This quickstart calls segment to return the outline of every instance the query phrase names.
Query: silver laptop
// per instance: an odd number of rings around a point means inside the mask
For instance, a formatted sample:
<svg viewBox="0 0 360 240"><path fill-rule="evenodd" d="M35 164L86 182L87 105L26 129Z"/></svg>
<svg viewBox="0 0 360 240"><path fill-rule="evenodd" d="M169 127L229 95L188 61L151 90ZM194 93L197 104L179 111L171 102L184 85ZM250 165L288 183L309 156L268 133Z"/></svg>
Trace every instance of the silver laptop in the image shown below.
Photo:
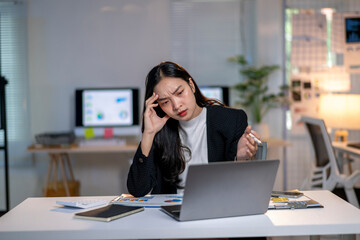
<svg viewBox="0 0 360 240"><path fill-rule="evenodd" d="M168 206L162 206L161 209L166 213L180 221L196 220L205 219L259 214L263 214L267 211L275 179L279 164L279 160L268 160L264 161L226 162L211 163L203 165L190 165L187 176L182 205Z"/></svg>

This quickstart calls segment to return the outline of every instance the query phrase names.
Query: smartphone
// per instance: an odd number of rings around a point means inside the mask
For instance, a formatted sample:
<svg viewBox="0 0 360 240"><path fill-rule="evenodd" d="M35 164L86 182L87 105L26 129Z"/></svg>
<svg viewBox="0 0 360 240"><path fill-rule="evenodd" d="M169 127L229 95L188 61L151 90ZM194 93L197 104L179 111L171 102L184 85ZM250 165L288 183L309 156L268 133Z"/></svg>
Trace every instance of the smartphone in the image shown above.
<svg viewBox="0 0 360 240"><path fill-rule="evenodd" d="M295 198L305 195L301 192L293 191L272 191L271 194L272 197L282 197Z"/></svg>

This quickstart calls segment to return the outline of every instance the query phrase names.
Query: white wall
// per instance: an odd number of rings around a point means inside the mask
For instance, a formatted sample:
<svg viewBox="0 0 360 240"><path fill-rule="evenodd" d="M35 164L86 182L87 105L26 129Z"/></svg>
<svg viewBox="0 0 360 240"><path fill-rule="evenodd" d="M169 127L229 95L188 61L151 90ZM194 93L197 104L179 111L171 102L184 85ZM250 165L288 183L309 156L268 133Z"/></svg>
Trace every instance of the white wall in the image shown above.
<svg viewBox="0 0 360 240"><path fill-rule="evenodd" d="M87 87L121 87L132 86L144 89L144 83L145 77L149 69L161 61L170 59L170 39L169 0L75 0L27 0L28 28L29 96L31 136L45 132L68 131L72 130L74 126L74 93L76 88ZM75 175L81 182L81 195L115 195L126 191L126 180L129 163L132 156L115 154L81 154L71 156ZM36 154L34 159L29 153L27 159L14 163L14 156L10 156L10 204L12 208L29 196L41 196L46 174L49 157L45 154ZM17 150L23 152L25 148Z"/></svg>
<svg viewBox="0 0 360 240"><path fill-rule="evenodd" d="M257 1L256 14L256 19L257 23L256 28L256 61L258 66L267 65L279 65L281 69L274 72L269 76L269 90L274 93L279 93L279 88L283 83L284 76L283 75L283 71L285 67L283 61L283 56L284 52L283 47L284 43L283 36L283 17L282 0L275 0L265 1ZM283 129L284 122L282 118L282 109L273 109L265 116L264 122L269 123L270 137L282 138Z"/></svg>
<svg viewBox="0 0 360 240"><path fill-rule="evenodd" d="M279 93L279 86L283 84L284 79L283 72L284 68L283 59L283 16L282 18L283 11L282 0L274 0L266 1L260 0L256 2L256 25L255 34L256 38L255 41L255 59L254 59L258 66L269 65L276 65L280 66L280 69L274 72L269 76L268 83L269 91L275 93ZM283 114L283 110L279 108L274 108L268 112L263 121L265 123L269 125L269 137L282 139L284 130L283 127L284 123ZM284 160L283 147L272 147L268 149L268 159L274 159L272 158L280 159L280 164L274 188L278 190L283 190L286 173L285 175L283 171L287 168L284 164Z"/></svg>
<svg viewBox="0 0 360 240"><path fill-rule="evenodd" d="M68 131L74 128L74 88L93 87L135 86L144 89L144 79L150 68L161 61L171 59L170 0L31 0L27 0L28 14L28 37L30 112L31 135L51 131ZM76 178L81 181L81 195L114 195L126 191L125 183L131 155L120 156L116 154L99 154L87 155L72 155L72 161ZM250 5L256 17L250 12L245 13L253 32L246 32L247 44L245 54L250 55L258 48L254 63L263 64L282 64L281 47L281 0L261 1L254 5ZM14 166L10 169L11 204L12 208L27 197L40 196L45 178L48 158L45 154L38 154L33 161L30 154L28 161L21 166ZM268 118L274 125L272 134L281 136L281 125L276 114ZM272 81L280 84L282 80L279 71Z"/></svg>
<svg viewBox="0 0 360 240"><path fill-rule="evenodd" d="M170 55L169 2L165 0L127 0L123 1L111 0L64 0L60 1L52 0L28 0L29 64L31 124L32 135L47 131L68 131L74 128L74 88L89 87L124 87L128 86L143 87L145 77L150 68L163 60L169 59Z"/></svg>

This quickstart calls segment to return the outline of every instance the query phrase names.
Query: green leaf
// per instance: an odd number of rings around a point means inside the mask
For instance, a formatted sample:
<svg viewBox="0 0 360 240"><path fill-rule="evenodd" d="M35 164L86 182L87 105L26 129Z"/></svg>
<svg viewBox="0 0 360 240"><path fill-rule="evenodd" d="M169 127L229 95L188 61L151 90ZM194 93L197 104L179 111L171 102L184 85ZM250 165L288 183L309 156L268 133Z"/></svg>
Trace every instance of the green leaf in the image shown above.
<svg viewBox="0 0 360 240"><path fill-rule="evenodd" d="M235 56L227 58L227 61L231 62L235 62L243 66L246 66L248 63L244 57L245 56L240 55L236 55L238 56Z"/></svg>
<svg viewBox="0 0 360 240"><path fill-rule="evenodd" d="M237 84L233 87L238 93L241 105L249 109L255 122L260 122L269 109L276 107L283 103L285 104L290 102L288 96L289 86L286 85L280 86L280 90L279 93L266 93L269 91L268 82L268 78L270 74L280 68L276 65L269 65L257 67L253 66L249 66L244 56L240 55L236 56L230 57L227 60L231 62L234 62L240 65L240 72L245 78L241 83Z"/></svg>

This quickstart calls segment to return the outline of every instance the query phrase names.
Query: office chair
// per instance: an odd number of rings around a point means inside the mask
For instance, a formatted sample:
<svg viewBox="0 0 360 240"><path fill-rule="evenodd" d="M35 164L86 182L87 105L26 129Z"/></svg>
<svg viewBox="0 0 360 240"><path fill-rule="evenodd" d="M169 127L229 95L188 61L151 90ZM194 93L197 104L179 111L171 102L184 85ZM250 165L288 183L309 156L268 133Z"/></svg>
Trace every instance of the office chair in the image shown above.
<svg viewBox="0 0 360 240"><path fill-rule="evenodd" d="M351 175L346 175L340 172L338 162L336 159L329 135L328 134L324 121L321 119L306 117L302 116L300 122L304 122L310 136L315 156L315 164L314 162L310 178L310 189L324 189L332 191L337 186L344 187L345 193L348 200L351 204L359 208L359 204L354 189L354 185L360 178L360 171L356 169Z"/></svg>
<svg viewBox="0 0 360 240"><path fill-rule="evenodd" d="M262 142L262 144L257 146L259 147L258 148L256 152L255 159L258 160L266 160L267 154L267 142Z"/></svg>

